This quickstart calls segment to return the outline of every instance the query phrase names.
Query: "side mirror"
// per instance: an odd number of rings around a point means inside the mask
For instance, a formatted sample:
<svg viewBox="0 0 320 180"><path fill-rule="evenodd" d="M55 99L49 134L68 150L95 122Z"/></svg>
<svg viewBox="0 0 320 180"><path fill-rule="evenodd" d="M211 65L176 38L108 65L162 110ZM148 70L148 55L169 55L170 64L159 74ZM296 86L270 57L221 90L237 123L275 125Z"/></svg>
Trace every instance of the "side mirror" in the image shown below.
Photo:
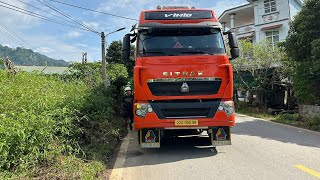
<svg viewBox="0 0 320 180"><path fill-rule="evenodd" d="M239 58L239 48L231 48L230 53L231 55L231 59L229 60L236 59L238 56Z"/></svg>
<svg viewBox="0 0 320 180"><path fill-rule="evenodd" d="M238 48L238 43L236 37L234 33L230 32L229 34L228 32L229 45L231 49L234 48Z"/></svg>
<svg viewBox="0 0 320 180"><path fill-rule="evenodd" d="M235 58L239 57L239 51L238 42L236 37L234 33L230 32L226 33L228 34L228 38L229 42L230 50L231 57L230 60L233 59L237 59Z"/></svg>
<svg viewBox="0 0 320 180"><path fill-rule="evenodd" d="M131 34L126 34L123 39L122 48L122 52L121 57L123 61L124 59L124 62L129 61L130 57L130 38Z"/></svg>

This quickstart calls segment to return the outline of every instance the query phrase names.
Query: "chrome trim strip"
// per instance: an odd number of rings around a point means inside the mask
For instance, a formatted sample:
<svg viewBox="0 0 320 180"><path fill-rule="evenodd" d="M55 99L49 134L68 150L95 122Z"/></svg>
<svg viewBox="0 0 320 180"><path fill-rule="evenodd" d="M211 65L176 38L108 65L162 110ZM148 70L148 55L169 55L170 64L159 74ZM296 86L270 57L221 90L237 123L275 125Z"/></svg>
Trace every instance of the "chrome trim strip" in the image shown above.
<svg viewBox="0 0 320 180"><path fill-rule="evenodd" d="M209 77L207 78L163 78L153 79L149 79L148 78L147 83L158 82L183 82L188 81L186 82L191 81L219 81L223 80L221 78L213 77Z"/></svg>

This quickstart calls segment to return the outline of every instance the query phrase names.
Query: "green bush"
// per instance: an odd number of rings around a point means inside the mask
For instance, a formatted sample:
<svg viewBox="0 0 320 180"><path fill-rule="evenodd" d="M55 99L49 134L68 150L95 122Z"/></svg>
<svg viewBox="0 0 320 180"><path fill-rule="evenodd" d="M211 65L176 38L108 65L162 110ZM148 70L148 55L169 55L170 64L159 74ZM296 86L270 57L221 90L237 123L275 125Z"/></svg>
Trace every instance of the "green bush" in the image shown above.
<svg viewBox="0 0 320 180"><path fill-rule="evenodd" d="M21 72L14 76L8 76L6 71L0 70L0 168L1 170L0 177L5 178L18 176L37 176L45 178L51 173L50 177L61 178L66 177L68 180L70 173L72 178L85 178L98 173L103 170L102 166L107 155L111 153L119 141L124 132L122 120L119 116L119 109L123 92L120 87L126 84L126 69L118 65L111 83L111 87L107 90L101 81L99 64L90 64L82 65L78 64L73 66L69 73L62 75L45 75L41 73L31 73ZM57 175L58 172L66 175L62 177ZM95 160L89 163L83 163L88 160ZM70 167L70 171L63 168L64 167ZM84 172L79 174L80 171Z"/></svg>
<svg viewBox="0 0 320 180"><path fill-rule="evenodd" d="M236 111L247 110L249 109L249 107L248 103L241 101L235 101L235 105Z"/></svg>
<svg viewBox="0 0 320 180"><path fill-rule="evenodd" d="M312 130L316 130L319 131L320 129L320 116L313 118L307 118L303 120L304 126L304 127Z"/></svg>
<svg viewBox="0 0 320 180"><path fill-rule="evenodd" d="M4 64L3 59L0 58L0 69L4 69Z"/></svg>
<svg viewBox="0 0 320 180"><path fill-rule="evenodd" d="M309 104L313 105L320 104L320 92L319 90L320 86L319 82L320 74L320 36L319 29L320 19L318 18L320 15L320 0L308 0L302 8L300 12L296 15L294 19L290 24L290 29L287 36L286 40L283 44L286 52L288 56L288 64L291 71L292 78L295 94L300 104Z"/></svg>
<svg viewBox="0 0 320 180"><path fill-rule="evenodd" d="M278 114L275 118L275 119L281 121L279 120L294 121L298 121L299 119L299 115L297 114Z"/></svg>
<svg viewBox="0 0 320 180"><path fill-rule="evenodd" d="M0 95L1 99L0 110L0 169L5 170L15 170L21 168L26 168L44 160L48 160L52 158L57 154L64 153L68 154L77 151L73 137L80 132L79 128L75 126L73 122L77 120L75 110L80 108L83 103L82 96L88 93L84 84L80 82L74 83L64 83L60 80L48 77L34 75L22 72L13 77L8 77L6 71L0 71Z"/></svg>

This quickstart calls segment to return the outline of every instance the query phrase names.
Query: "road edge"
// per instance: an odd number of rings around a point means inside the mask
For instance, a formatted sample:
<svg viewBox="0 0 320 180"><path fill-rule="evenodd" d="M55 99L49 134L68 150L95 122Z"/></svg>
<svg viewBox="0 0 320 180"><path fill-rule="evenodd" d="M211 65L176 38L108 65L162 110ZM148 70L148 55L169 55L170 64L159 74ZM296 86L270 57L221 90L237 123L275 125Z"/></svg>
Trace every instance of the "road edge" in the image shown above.
<svg viewBox="0 0 320 180"><path fill-rule="evenodd" d="M238 115L239 115L253 118L259 120L275 124L281 125L285 127L288 127L293 128L299 130L306 131L312 133L314 133L320 135L320 132L315 131L299 127L293 126L286 124L281 123L273 121L260 118L259 118L252 116L247 115L238 113L235 114Z"/></svg>
<svg viewBox="0 0 320 180"><path fill-rule="evenodd" d="M124 168L125 161L128 148L130 139L131 139L131 132L128 132L127 136L124 138L122 143L121 144L120 149L116 157L116 161L113 166L112 171L109 177L109 180L117 180L122 179L123 172Z"/></svg>

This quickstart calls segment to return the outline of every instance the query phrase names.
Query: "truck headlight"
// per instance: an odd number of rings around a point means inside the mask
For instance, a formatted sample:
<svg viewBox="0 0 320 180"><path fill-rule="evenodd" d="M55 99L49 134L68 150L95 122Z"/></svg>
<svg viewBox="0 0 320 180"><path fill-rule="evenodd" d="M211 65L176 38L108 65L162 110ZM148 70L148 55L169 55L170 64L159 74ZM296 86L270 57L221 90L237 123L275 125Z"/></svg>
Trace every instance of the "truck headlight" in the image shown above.
<svg viewBox="0 0 320 180"><path fill-rule="evenodd" d="M153 112L153 110L150 104L146 103L139 103L135 104L136 106L136 110L135 112L137 116L141 117L145 117L147 113L149 113Z"/></svg>
<svg viewBox="0 0 320 180"><path fill-rule="evenodd" d="M235 111L234 102L232 101L224 101L220 102L220 104L218 108L218 111L223 111L228 115L226 116L231 116Z"/></svg>

